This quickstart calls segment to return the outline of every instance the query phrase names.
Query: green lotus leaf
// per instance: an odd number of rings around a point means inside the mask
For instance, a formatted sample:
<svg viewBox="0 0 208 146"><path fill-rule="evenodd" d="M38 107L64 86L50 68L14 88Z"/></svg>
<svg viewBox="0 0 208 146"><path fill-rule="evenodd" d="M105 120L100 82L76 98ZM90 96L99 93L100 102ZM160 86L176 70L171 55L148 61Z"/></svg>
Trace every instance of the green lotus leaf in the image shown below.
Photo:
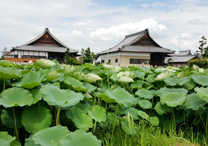
<svg viewBox="0 0 208 146"><path fill-rule="evenodd" d="M114 103L116 101L113 99L109 98L109 96L104 93L102 93L97 96L107 103Z"/></svg>
<svg viewBox="0 0 208 146"><path fill-rule="evenodd" d="M6 108L8 109L3 109L1 113L1 120L4 126L5 125L7 127L11 128L15 128L15 124L13 112L11 108ZM19 128L23 127L22 123L21 122L21 118L23 110L23 108L17 107L14 109L16 123L16 127Z"/></svg>
<svg viewBox="0 0 208 146"><path fill-rule="evenodd" d="M64 82L72 89L76 91L82 91L87 92L87 87L86 89L84 85L83 84L83 83L76 79L71 77L66 77Z"/></svg>
<svg viewBox="0 0 208 146"><path fill-rule="evenodd" d="M169 93L171 92L163 94L160 98L160 102L163 104L166 104L171 107L175 107L179 105L181 105L185 102L186 98L186 93L185 95L183 94L182 94L175 92Z"/></svg>
<svg viewBox="0 0 208 146"><path fill-rule="evenodd" d="M198 110L199 108L204 106L206 103L207 102L203 100L195 93L191 93L193 94L188 95L186 100L184 104L185 108L194 110Z"/></svg>
<svg viewBox="0 0 208 146"><path fill-rule="evenodd" d="M32 88L31 93L33 96L33 104L37 103L38 101L42 99L42 95L40 91L40 89L33 89Z"/></svg>
<svg viewBox="0 0 208 146"><path fill-rule="evenodd" d="M177 75L178 78L181 78L189 76L191 73L191 71L182 71L184 72L179 72Z"/></svg>
<svg viewBox="0 0 208 146"><path fill-rule="evenodd" d="M127 115L129 112L131 114L134 120L138 120L138 113L137 115L138 110L132 107L128 108L125 108L122 112L122 113Z"/></svg>
<svg viewBox="0 0 208 146"><path fill-rule="evenodd" d="M205 101L208 102L208 88L206 88L200 87L202 88L197 87L193 90L195 90L200 98Z"/></svg>
<svg viewBox="0 0 208 146"><path fill-rule="evenodd" d="M127 76L121 76L118 81L118 82L125 83L130 83L135 81L131 78Z"/></svg>
<svg viewBox="0 0 208 146"><path fill-rule="evenodd" d="M50 112L46 107L39 106L37 107L29 107L25 109L22 115L22 123L26 130L27 131L30 133L35 133L43 129L48 128L51 124L52 120L52 116Z"/></svg>
<svg viewBox="0 0 208 146"><path fill-rule="evenodd" d="M65 114L66 114L67 118L72 120L73 118L77 117L81 114L87 114L87 113L91 107L89 105L85 104L78 103L77 105L76 103L76 105L69 108L67 110Z"/></svg>
<svg viewBox="0 0 208 146"><path fill-rule="evenodd" d="M164 104L164 105L160 103L162 102L157 102L156 106L155 104L155 109L158 114L161 115L162 115L168 112L171 112L171 107L168 106Z"/></svg>
<svg viewBox="0 0 208 146"><path fill-rule="evenodd" d="M13 140L10 144L10 146L21 146L21 143L19 141L15 140Z"/></svg>
<svg viewBox="0 0 208 146"><path fill-rule="evenodd" d="M108 112L107 115L107 120L104 122L100 123L101 127L105 127L106 128L111 126L115 126L116 127L120 125L119 119L117 118L115 118L115 113L112 113Z"/></svg>
<svg viewBox="0 0 208 146"><path fill-rule="evenodd" d="M42 146L65 146L67 145L63 145L68 143L69 145L70 139L69 141L70 136L70 132L69 132L67 127L62 126L58 125L58 126L47 128L39 131L32 136L32 138L34 142L37 145L38 144Z"/></svg>
<svg viewBox="0 0 208 146"><path fill-rule="evenodd" d="M184 88L188 90L190 90L194 88L196 84L191 78L190 80L183 85L183 89Z"/></svg>
<svg viewBox="0 0 208 146"><path fill-rule="evenodd" d="M187 77L185 77L178 79L177 77L173 77L171 78L167 78L164 80L167 85L174 86L178 85L182 86L183 85L191 79Z"/></svg>
<svg viewBox="0 0 208 146"><path fill-rule="evenodd" d="M118 103L124 106L124 107L128 107L132 106L135 102L136 100L133 95L132 95L124 89L120 87L117 88L111 91L106 91L106 95L107 94L109 98L113 99Z"/></svg>
<svg viewBox="0 0 208 146"><path fill-rule="evenodd" d="M154 90L140 89L136 91L135 94L141 98L148 99L149 100L153 98L154 96L155 91Z"/></svg>
<svg viewBox="0 0 208 146"><path fill-rule="evenodd" d="M115 74L111 75L110 79L116 82L117 81L119 80L119 76L118 78L117 73L113 73Z"/></svg>
<svg viewBox="0 0 208 146"><path fill-rule="evenodd" d="M77 79L80 80L84 80L85 76L86 75L82 72L73 72L72 76Z"/></svg>
<svg viewBox="0 0 208 146"><path fill-rule="evenodd" d="M32 95L29 91L22 88L12 87L14 88L10 88L5 90L1 93L0 104L1 105L2 105L7 108L9 107L22 106L20 107L27 105L31 105L33 103L33 99Z"/></svg>
<svg viewBox="0 0 208 146"><path fill-rule="evenodd" d="M45 75L39 72L36 72L32 71L24 75L23 76L23 77L21 81L15 84L15 85L25 87L23 88L31 89L42 84L40 83L46 80L46 79Z"/></svg>
<svg viewBox="0 0 208 146"><path fill-rule="evenodd" d="M129 123L127 119L123 120L125 121L121 121L121 124L122 128L127 134L131 135L135 135L136 134L136 130L137 130L135 126L131 127L130 128Z"/></svg>
<svg viewBox="0 0 208 146"><path fill-rule="evenodd" d="M148 114L145 112L138 110L138 115L144 119L148 121L150 120L148 119L150 119Z"/></svg>
<svg viewBox="0 0 208 146"><path fill-rule="evenodd" d="M192 74L192 79L198 84L204 86L208 86L208 76L206 75L200 75L194 74L193 76Z"/></svg>
<svg viewBox="0 0 208 146"><path fill-rule="evenodd" d="M148 75L147 78L144 79L149 83L151 83L155 82L156 77L155 76L153 73L152 75Z"/></svg>
<svg viewBox="0 0 208 146"><path fill-rule="evenodd" d="M95 74L90 73L86 75L85 75L83 80L88 83L96 83L94 82L98 81L102 80L102 78Z"/></svg>
<svg viewBox="0 0 208 146"><path fill-rule="evenodd" d="M69 106L67 107L75 105L81 101L79 100L83 100L84 98L84 96L80 93L75 93L74 91L68 90L63 90L55 86L47 85L45 85L40 88L42 89L40 89L43 96L43 99L50 105Z"/></svg>
<svg viewBox="0 0 208 146"><path fill-rule="evenodd" d="M150 122L152 126L158 126L159 124L159 119L156 117L150 117Z"/></svg>
<svg viewBox="0 0 208 146"><path fill-rule="evenodd" d="M137 77L141 79L143 79L145 75L145 72L137 70L133 70L135 71L132 71L136 77Z"/></svg>
<svg viewBox="0 0 208 146"><path fill-rule="evenodd" d="M53 61L45 59L41 59L37 60L34 64L34 66L37 66L41 68L46 69L50 68L56 64L53 62Z"/></svg>
<svg viewBox="0 0 208 146"><path fill-rule="evenodd" d="M10 146L10 143L17 138L13 137L6 132L0 132L0 144L3 146Z"/></svg>
<svg viewBox="0 0 208 146"><path fill-rule="evenodd" d="M20 78L21 74L21 70L19 69L9 67L5 68L1 66L0 67L0 78L5 79L3 80L8 80L13 78L16 79Z"/></svg>
<svg viewBox="0 0 208 146"><path fill-rule="evenodd" d="M70 75L71 74L76 70L74 66L66 65L64 67L64 74L66 75Z"/></svg>
<svg viewBox="0 0 208 146"><path fill-rule="evenodd" d="M170 77L174 75L172 72L166 72L168 71L164 72L163 72L158 75L155 80L157 81L161 81L165 79L166 78Z"/></svg>
<svg viewBox="0 0 208 146"><path fill-rule="evenodd" d="M96 138L91 132L86 133L86 132L81 130L77 130L74 132L70 133L70 139L69 137L70 143L69 142L68 146L101 146L101 141Z"/></svg>
<svg viewBox="0 0 208 146"><path fill-rule="evenodd" d="M117 75L117 77L120 77L125 76L130 77L134 75L134 73L129 71L125 71L123 72L119 72Z"/></svg>
<svg viewBox="0 0 208 146"><path fill-rule="evenodd" d="M11 62L7 60L0 60L0 66L7 67L13 64L11 63L13 62Z"/></svg>
<svg viewBox="0 0 208 146"><path fill-rule="evenodd" d="M87 83L85 83L84 86L87 90L88 93L90 93L94 92L97 88L97 87Z"/></svg>
<svg viewBox="0 0 208 146"><path fill-rule="evenodd" d="M134 81L133 83L131 83L130 87L133 89L138 89L142 88L143 82L139 80Z"/></svg>
<svg viewBox="0 0 208 146"><path fill-rule="evenodd" d="M150 101L146 100L139 100L138 103L140 106L141 107L144 109L151 109L152 107L152 103Z"/></svg>
<svg viewBox="0 0 208 146"><path fill-rule="evenodd" d="M107 121L106 120L106 112L105 108L102 107L98 105L94 105L91 110L88 111L89 116L97 122Z"/></svg>
<svg viewBox="0 0 208 146"><path fill-rule="evenodd" d="M48 73L50 74L47 75L47 81L51 81L59 77L61 75L56 71L52 71Z"/></svg>
<svg viewBox="0 0 208 146"><path fill-rule="evenodd" d="M30 138L25 139L25 146L40 146L42 145L36 144L35 144L32 138L33 135L32 134L28 137Z"/></svg>
<svg viewBox="0 0 208 146"><path fill-rule="evenodd" d="M156 92L157 96L159 96L159 97L168 92L173 93L171 92L175 92L185 95L189 92L185 89L183 88L164 88L166 87L162 88Z"/></svg>
<svg viewBox="0 0 208 146"><path fill-rule="evenodd" d="M84 114L80 114L78 117L74 117L72 120L77 128L81 129L85 131L88 131L90 129L88 128L92 128L93 124L92 122L92 118L88 115Z"/></svg>

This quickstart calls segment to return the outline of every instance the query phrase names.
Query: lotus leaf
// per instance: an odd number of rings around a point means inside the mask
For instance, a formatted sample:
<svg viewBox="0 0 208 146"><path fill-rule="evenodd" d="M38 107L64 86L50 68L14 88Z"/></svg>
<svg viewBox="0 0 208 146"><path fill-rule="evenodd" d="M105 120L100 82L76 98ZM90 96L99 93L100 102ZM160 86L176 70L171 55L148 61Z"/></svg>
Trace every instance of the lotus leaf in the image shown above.
<svg viewBox="0 0 208 146"><path fill-rule="evenodd" d="M183 85L183 89L184 88L188 90L190 90L194 88L196 84L191 78L190 80Z"/></svg>
<svg viewBox="0 0 208 146"><path fill-rule="evenodd" d="M111 91L106 91L106 95L107 94L109 98L113 99L118 103L124 106L124 107L128 107L132 106L135 102L136 100L133 95L132 95L124 89L120 87L117 88Z"/></svg>
<svg viewBox="0 0 208 146"><path fill-rule="evenodd" d="M34 72L32 71L24 75L21 81L17 83L16 84L16 85L21 86L28 89L31 89L42 84L40 83L46 80L46 79L45 75L39 72Z"/></svg>
<svg viewBox="0 0 208 146"><path fill-rule="evenodd" d="M42 95L40 91L40 89L33 89L32 88L31 93L33 96L33 104L37 103L38 101L42 99Z"/></svg>
<svg viewBox="0 0 208 146"><path fill-rule="evenodd" d="M67 109L66 114L67 118L72 120L74 118L81 114L87 114L87 113L91 107L89 105L85 104L78 103L78 104L72 107Z"/></svg>
<svg viewBox="0 0 208 146"><path fill-rule="evenodd" d="M28 137L30 138L25 139L25 146L40 146L42 145L36 144L35 144L32 138L33 135L32 134Z"/></svg>
<svg viewBox="0 0 208 146"><path fill-rule="evenodd" d="M143 79L145 75L145 72L139 71L140 70L136 70L132 71L136 77L141 78L139 79Z"/></svg>
<svg viewBox="0 0 208 146"><path fill-rule="evenodd" d="M0 144L3 146L10 146L10 144L12 141L16 139L16 138L11 136L6 132L0 132Z"/></svg>
<svg viewBox="0 0 208 146"><path fill-rule="evenodd" d="M33 99L32 95L29 91L22 88L12 87L14 88L10 88L5 90L1 93L0 104L1 105L2 105L7 108L9 107L20 106L31 105L33 103Z"/></svg>
<svg viewBox="0 0 208 146"><path fill-rule="evenodd" d="M52 116L50 112L46 107L39 106L37 107L29 107L25 109L22 115L22 123L26 130L27 131L30 133L36 133L38 131L49 127L52 121Z"/></svg>
<svg viewBox="0 0 208 146"><path fill-rule="evenodd" d="M86 75L82 72L73 72L72 76L77 79L80 80L84 80L85 76Z"/></svg>
<svg viewBox="0 0 208 146"><path fill-rule="evenodd" d="M55 86L45 85L41 87L41 92L43 96L43 99L50 105L69 106L68 107L75 105L81 101L79 100L83 100L84 98L84 96L80 93L75 93L74 91L68 90L63 90Z"/></svg>
<svg viewBox="0 0 208 146"><path fill-rule="evenodd" d="M3 124L4 125L10 128L15 128L15 124L13 112L11 108L6 108L8 109L3 109L1 113L1 120ZM23 108L17 107L16 107L14 111L15 115L16 123L16 127L19 128L23 127L23 126L21 122L21 118L23 110Z"/></svg>
<svg viewBox="0 0 208 146"><path fill-rule="evenodd" d="M135 126L131 126L130 128L129 123L127 119L123 120L125 121L121 121L121 125L123 130L128 134L131 135L135 135L136 133L136 127Z"/></svg>
<svg viewBox="0 0 208 146"><path fill-rule="evenodd" d="M0 67L0 78L1 78L5 80L12 79L12 78L16 79L20 78L21 74L21 70L19 69L9 67L5 68L1 66Z"/></svg>
<svg viewBox="0 0 208 146"><path fill-rule="evenodd" d="M101 146L101 141L96 138L91 132L86 133L85 131L79 130L74 131L76 132L70 133L70 139L69 137L70 143L69 142L68 146Z"/></svg>
<svg viewBox="0 0 208 146"><path fill-rule="evenodd" d="M131 78L127 76L121 76L118 81L118 82L125 83L130 83L135 81Z"/></svg>
<svg viewBox="0 0 208 146"><path fill-rule="evenodd" d="M122 112L122 113L127 115L129 112L131 114L134 120L138 120L138 113L137 115L138 110L132 107L128 108L125 108Z"/></svg>
<svg viewBox="0 0 208 146"><path fill-rule="evenodd" d="M168 71L164 72L163 72L158 75L155 80L157 81L161 81L165 79L166 78L170 77L174 75L172 72L166 72Z"/></svg>
<svg viewBox="0 0 208 146"><path fill-rule="evenodd" d="M109 98L109 96L104 93L102 93L97 96L107 103L114 103L116 101L113 99Z"/></svg>
<svg viewBox="0 0 208 146"><path fill-rule="evenodd" d="M34 66L37 66L41 68L46 69L50 68L56 64L50 60L42 59L37 60L34 64Z"/></svg>
<svg viewBox="0 0 208 146"><path fill-rule="evenodd" d="M7 60L0 60L0 66L7 67L12 65L12 62L11 62Z"/></svg>
<svg viewBox="0 0 208 146"><path fill-rule="evenodd" d="M189 92L185 89L183 88L162 88L156 92L157 96L161 96L166 93L168 92L173 93L171 92L175 92L185 95Z"/></svg>
<svg viewBox="0 0 208 146"><path fill-rule="evenodd" d="M155 104L155 109L158 114L161 115L162 115L168 112L171 112L171 107L168 106L164 104L164 105L160 103L162 102L157 102L156 106Z"/></svg>
<svg viewBox="0 0 208 146"><path fill-rule="evenodd" d="M21 146L21 143L19 141L15 140L13 140L10 144L10 146Z"/></svg>
<svg viewBox="0 0 208 146"><path fill-rule="evenodd" d="M141 98L148 99L149 100L153 98L154 96L155 91L154 90L140 89L138 90L136 90L138 91L134 93L139 96Z"/></svg>
<svg viewBox="0 0 208 146"><path fill-rule="evenodd" d="M123 72L119 72L117 75L117 77L128 76L126 77L131 77L135 74L134 73L129 71L125 71Z"/></svg>
<svg viewBox="0 0 208 146"><path fill-rule="evenodd" d="M47 128L39 131L32 136L32 138L34 142L36 145L39 144L42 146L66 146L66 144L70 142L69 137L70 139L70 132L69 132L67 127L62 126L58 125L58 126Z"/></svg>
<svg viewBox="0 0 208 146"><path fill-rule="evenodd" d="M148 75L147 78L144 79L149 83L151 83L155 82L156 77L155 76L153 73L152 75Z"/></svg>
<svg viewBox="0 0 208 146"><path fill-rule="evenodd" d="M169 93L171 92L169 92L164 94L160 97L160 101L162 104L166 104L171 107L175 107L179 105L181 105L185 102L186 98L186 95L175 92Z"/></svg>
<svg viewBox="0 0 208 146"><path fill-rule="evenodd" d="M130 87L133 89L137 89L142 88L142 86L143 82L139 80L134 81L133 83L131 83Z"/></svg>
<svg viewBox="0 0 208 146"><path fill-rule="evenodd" d="M197 87L193 90L195 90L200 98L205 101L208 102L208 88L206 88L200 87L202 88Z"/></svg>
<svg viewBox="0 0 208 146"><path fill-rule="evenodd" d="M88 128L92 128L93 125L92 120L92 119L89 115L83 114L78 115L80 116L75 117L72 119L76 127L85 131L88 131L90 129Z"/></svg>
<svg viewBox="0 0 208 146"><path fill-rule="evenodd" d="M105 108L102 107L98 105L94 105L91 110L88 111L89 116L97 122L107 121L106 120L106 112Z"/></svg>
<svg viewBox="0 0 208 146"><path fill-rule="evenodd" d="M85 83L84 86L87 90L88 93L90 93L94 92L97 88L97 87L87 83Z"/></svg>
<svg viewBox="0 0 208 146"><path fill-rule="evenodd" d="M150 120L148 119L150 119L148 114L145 112L138 110L138 115L144 119L148 121Z"/></svg>
<svg viewBox="0 0 208 146"><path fill-rule="evenodd" d="M192 74L192 79L198 84L204 86L208 86L208 76L204 75L200 75L194 74L193 76Z"/></svg>
<svg viewBox="0 0 208 146"><path fill-rule="evenodd" d="M150 101L146 100L139 100L138 103L140 106L141 107L144 109L151 109L152 107L152 103Z"/></svg>
<svg viewBox="0 0 208 146"><path fill-rule="evenodd" d="M71 77L66 77L64 82L68 85L69 85L69 87L76 91L82 91L87 92L88 89L84 87L83 83L76 79Z"/></svg>
<svg viewBox="0 0 208 146"><path fill-rule="evenodd" d="M98 81L102 80L102 78L95 74L90 73L84 76L84 81L88 83L96 83L94 82Z"/></svg>
<svg viewBox="0 0 208 146"><path fill-rule="evenodd" d="M173 77L171 78L167 78L164 80L167 85L173 86L180 85L181 86L188 82L190 79L191 78L185 77L178 79L177 77Z"/></svg>
<svg viewBox="0 0 208 146"><path fill-rule="evenodd" d="M204 106L206 103L207 102L203 100L195 93L191 93L193 94L188 95L186 100L184 104L185 108L194 110L198 110L199 108Z"/></svg>
<svg viewBox="0 0 208 146"><path fill-rule="evenodd" d="M66 65L64 67L64 73L65 75L69 75L75 71L76 70L74 66Z"/></svg>
<svg viewBox="0 0 208 146"><path fill-rule="evenodd" d="M158 126L159 124L159 119L156 117L150 117L150 122L152 126Z"/></svg>
<svg viewBox="0 0 208 146"><path fill-rule="evenodd" d="M108 112L107 115L107 120L106 121L101 123L101 126L105 127L109 127L114 125L115 123L115 126L119 126L119 122L118 118L115 118L115 113L112 113Z"/></svg>
<svg viewBox="0 0 208 146"><path fill-rule="evenodd" d="M182 71L184 72L179 72L177 75L178 78L181 78L189 76L191 73L191 71Z"/></svg>
<svg viewBox="0 0 208 146"><path fill-rule="evenodd" d="M53 71L49 72L49 73L47 77L47 81L51 81L59 77L61 75L56 71Z"/></svg>

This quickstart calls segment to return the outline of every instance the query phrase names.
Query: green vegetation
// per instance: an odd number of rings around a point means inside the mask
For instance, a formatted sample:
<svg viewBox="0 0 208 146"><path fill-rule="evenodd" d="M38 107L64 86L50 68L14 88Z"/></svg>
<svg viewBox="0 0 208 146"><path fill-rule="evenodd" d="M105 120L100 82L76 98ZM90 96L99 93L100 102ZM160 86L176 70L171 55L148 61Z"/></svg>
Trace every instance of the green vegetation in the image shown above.
<svg viewBox="0 0 208 146"><path fill-rule="evenodd" d="M5 60L0 61L0 120L1 124L0 137L1 144L5 145L46 146L72 146L76 145L81 146L131 146L139 145L143 146L152 145L168 145L172 146L198 143L201 145L207 145L208 137L208 109L207 105L208 101L208 70L200 68L198 66L178 68L171 67L163 68L139 68L135 67L123 68L117 66L105 65L94 66L87 63L81 66L60 65L54 61L40 59L32 65L17 65Z"/></svg>

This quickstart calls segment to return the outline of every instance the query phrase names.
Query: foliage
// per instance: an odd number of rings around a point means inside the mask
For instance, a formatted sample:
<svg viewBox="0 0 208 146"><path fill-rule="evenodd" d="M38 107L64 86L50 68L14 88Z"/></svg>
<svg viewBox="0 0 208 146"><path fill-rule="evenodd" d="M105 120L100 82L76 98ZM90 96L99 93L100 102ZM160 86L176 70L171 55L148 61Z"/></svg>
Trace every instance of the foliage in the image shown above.
<svg viewBox="0 0 208 146"><path fill-rule="evenodd" d="M32 145L58 145L62 146L69 145L91 145L95 146L106 145L113 145L118 129L125 138L121 138L124 143L129 143L125 139L136 136L142 139L141 127L141 123L146 122L143 128L152 127L152 129L159 127L165 131L170 131L179 132L179 129L193 128L193 133L201 132L202 137L208 137L208 119L207 121L208 101L208 70L200 68L196 66L183 68L176 68L172 67L164 68L135 68L137 67L122 68L117 66L105 65L94 66L87 63L81 66L60 65L48 60L40 60L36 64L30 65L15 65L10 62L0 62L0 94L1 128L0 139L8 145L19 142L23 145L29 146ZM99 131L106 133L105 137L99 137ZM143 145L137 141L133 145ZM152 145L152 143L145 143L145 145Z"/></svg>
<svg viewBox="0 0 208 146"><path fill-rule="evenodd" d="M207 41L206 37L204 36L201 37L202 40L199 41L200 45L198 49L200 50L196 52L199 52L202 56L204 58L208 58L208 45L207 47L203 46L206 45Z"/></svg>
<svg viewBox="0 0 208 146"><path fill-rule="evenodd" d="M207 69L208 67L208 60L206 59L194 59L196 60L192 60L188 62L189 66L189 67L193 67L193 65L196 65L201 68Z"/></svg>
<svg viewBox="0 0 208 146"><path fill-rule="evenodd" d="M94 61L92 60L96 58L96 56L94 52L91 52L90 48L88 47L86 50L82 49L82 53L80 54L82 54L83 64L87 63L91 63Z"/></svg>
<svg viewBox="0 0 208 146"><path fill-rule="evenodd" d="M81 65L81 61L80 63L76 58L77 57L72 56L68 47L67 50L66 50L64 58L65 58L65 63L69 65Z"/></svg>

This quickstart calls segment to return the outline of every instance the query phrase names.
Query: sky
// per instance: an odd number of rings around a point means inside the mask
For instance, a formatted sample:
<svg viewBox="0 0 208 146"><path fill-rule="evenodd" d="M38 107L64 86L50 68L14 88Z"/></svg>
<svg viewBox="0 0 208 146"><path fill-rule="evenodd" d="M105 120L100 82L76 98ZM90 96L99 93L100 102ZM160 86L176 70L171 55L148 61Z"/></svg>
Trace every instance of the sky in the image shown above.
<svg viewBox="0 0 208 146"><path fill-rule="evenodd" d="M124 39L125 35L126 35L148 29L151 37L162 47L177 51L184 50L191 50L194 54L199 46L199 42L204 35L208 40L208 17L207 13L208 7L208 0L58 0L0 0L0 52L6 47L9 51L12 47L22 45L36 37L44 31L47 26L52 34L70 48L81 51L82 48L86 49L90 47L91 51L97 53L115 46Z"/></svg>

